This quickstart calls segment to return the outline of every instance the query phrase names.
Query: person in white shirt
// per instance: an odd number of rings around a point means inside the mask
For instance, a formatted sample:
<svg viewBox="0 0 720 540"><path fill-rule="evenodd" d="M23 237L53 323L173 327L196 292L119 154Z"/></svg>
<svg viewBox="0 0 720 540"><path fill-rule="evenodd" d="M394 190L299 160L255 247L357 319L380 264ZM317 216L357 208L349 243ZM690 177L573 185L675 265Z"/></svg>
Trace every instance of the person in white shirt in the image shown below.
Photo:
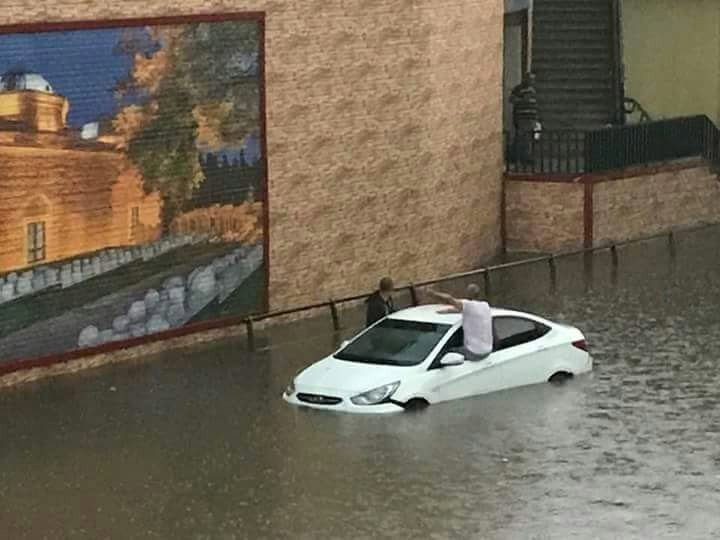
<svg viewBox="0 0 720 540"><path fill-rule="evenodd" d="M467 360L483 360L491 354L493 349L493 333L491 309L488 302L480 300L480 286L471 283L466 290L467 299L457 299L448 294L429 289L427 294L450 307L440 311L440 313L461 313L464 338L464 344L462 352Z"/></svg>

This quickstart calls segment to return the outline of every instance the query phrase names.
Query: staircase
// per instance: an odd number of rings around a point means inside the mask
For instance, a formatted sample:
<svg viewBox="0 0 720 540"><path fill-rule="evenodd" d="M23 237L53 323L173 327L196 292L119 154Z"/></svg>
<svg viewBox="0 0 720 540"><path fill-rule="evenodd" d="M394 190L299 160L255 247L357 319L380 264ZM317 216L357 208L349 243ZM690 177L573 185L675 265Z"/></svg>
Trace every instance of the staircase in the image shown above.
<svg viewBox="0 0 720 540"><path fill-rule="evenodd" d="M622 121L622 90L619 47L619 19L616 0L534 0L532 39L532 70L536 75L536 85L540 118L545 129L591 129Z"/></svg>

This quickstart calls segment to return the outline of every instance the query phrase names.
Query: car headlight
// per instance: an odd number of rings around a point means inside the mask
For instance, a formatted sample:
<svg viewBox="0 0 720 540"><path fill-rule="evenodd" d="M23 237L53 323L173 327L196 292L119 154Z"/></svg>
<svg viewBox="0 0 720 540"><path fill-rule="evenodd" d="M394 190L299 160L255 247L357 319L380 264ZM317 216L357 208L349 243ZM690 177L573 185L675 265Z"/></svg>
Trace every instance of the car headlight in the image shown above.
<svg viewBox="0 0 720 540"><path fill-rule="evenodd" d="M295 382L293 378L286 388L285 393L288 396L292 396L295 392Z"/></svg>
<svg viewBox="0 0 720 540"><path fill-rule="evenodd" d="M351 402L356 405L372 405L377 404L391 397L400 385L399 381L384 385L361 394L351 397Z"/></svg>

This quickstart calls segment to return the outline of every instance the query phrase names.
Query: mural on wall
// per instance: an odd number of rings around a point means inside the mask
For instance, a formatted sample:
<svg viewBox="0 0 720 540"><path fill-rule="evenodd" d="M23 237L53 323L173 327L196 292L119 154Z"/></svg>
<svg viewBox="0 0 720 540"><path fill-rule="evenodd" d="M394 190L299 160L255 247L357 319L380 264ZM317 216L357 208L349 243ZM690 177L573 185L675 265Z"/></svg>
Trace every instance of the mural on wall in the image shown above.
<svg viewBox="0 0 720 540"><path fill-rule="evenodd" d="M261 21L230 16L221 20L162 21L153 25L4 33L0 30L0 361L42 356L143 336L201 321L262 311L266 306L265 229L265 175L263 155Z"/></svg>

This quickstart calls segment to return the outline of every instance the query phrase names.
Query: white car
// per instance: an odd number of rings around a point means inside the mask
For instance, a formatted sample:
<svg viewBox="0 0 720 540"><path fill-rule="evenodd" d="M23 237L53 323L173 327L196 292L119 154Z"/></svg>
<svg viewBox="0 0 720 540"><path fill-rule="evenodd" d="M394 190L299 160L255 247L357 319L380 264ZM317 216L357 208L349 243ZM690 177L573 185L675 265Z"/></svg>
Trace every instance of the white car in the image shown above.
<svg viewBox="0 0 720 540"><path fill-rule="evenodd" d="M464 344L460 314L439 314L443 306L425 305L402 310L386 317L347 342L334 354L310 366L297 375L282 395L285 400L294 405L327 410L357 413L392 413L415 407L473 396L515 387L563 379L591 371L593 364L583 333L576 328L552 322L528 313L493 308L494 350L488 358L480 361L466 361L462 355L452 351Z"/></svg>

